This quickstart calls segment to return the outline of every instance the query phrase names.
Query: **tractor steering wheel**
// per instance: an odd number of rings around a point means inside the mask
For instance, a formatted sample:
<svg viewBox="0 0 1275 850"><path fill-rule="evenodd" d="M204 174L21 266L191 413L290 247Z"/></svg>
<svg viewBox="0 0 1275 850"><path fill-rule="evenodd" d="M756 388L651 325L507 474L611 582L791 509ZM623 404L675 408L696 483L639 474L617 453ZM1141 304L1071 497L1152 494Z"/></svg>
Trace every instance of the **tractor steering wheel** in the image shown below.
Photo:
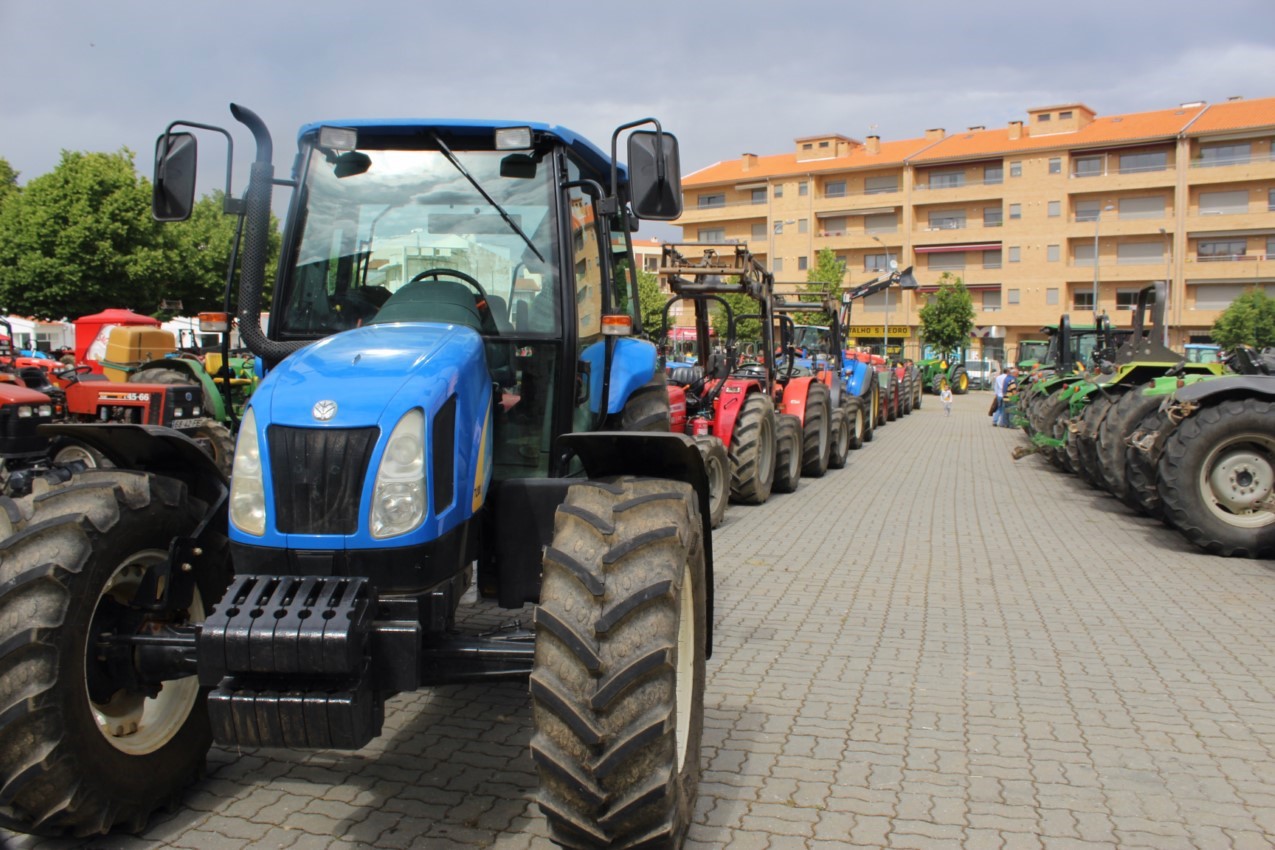
<svg viewBox="0 0 1275 850"><path fill-rule="evenodd" d="M53 371L52 375L60 380L70 383L78 380L78 375L88 374L92 372L92 366L82 364L66 369Z"/></svg>
<svg viewBox="0 0 1275 850"><path fill-rule="evenodd" d="M476 306L484 331L495 334L499 331L487 300L487 295L481 284L473 277L459 270L439 267L426 270L415 275L407 282L410 284L430 278L440 280L443 276L455 278L474 289L477 293Z"/></svg>

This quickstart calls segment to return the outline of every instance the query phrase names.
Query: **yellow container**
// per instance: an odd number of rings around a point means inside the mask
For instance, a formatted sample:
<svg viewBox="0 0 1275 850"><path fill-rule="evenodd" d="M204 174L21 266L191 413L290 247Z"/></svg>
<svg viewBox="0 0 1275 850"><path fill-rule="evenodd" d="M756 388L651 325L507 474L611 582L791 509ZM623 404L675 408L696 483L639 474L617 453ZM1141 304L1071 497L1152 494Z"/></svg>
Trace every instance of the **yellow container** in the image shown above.
<svg viewBox="0 0 1275 850"><path fill-rule="evenodd" d="M174 336L170 331L151 326L121 326L111 329L107 342L106 355L101 361L104 374L109 380L123 382L128 380L128 375L143 363L163 358L176 350Z"/></svg>

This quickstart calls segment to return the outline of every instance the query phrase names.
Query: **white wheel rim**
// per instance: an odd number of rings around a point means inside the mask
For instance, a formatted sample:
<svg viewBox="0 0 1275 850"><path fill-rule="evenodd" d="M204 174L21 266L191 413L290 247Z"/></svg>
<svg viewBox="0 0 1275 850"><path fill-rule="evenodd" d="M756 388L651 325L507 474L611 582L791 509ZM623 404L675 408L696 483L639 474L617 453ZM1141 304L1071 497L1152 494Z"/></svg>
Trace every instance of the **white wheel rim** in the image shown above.
<svg viewBox="0 0 1275 850"><path fill-rule="evenodd" d="M1251 433L1236 436L1215 447L1208 455L1200 470L1199 486L1202 499L1212 514L1233 527L1259 528L1275 522L1275 513L1261 506L1264 501L1270 498L1275 487L1275 468L1272 464L1272 457L1275 453L1275 439L1265 435Z"/></svg>
<svg viewBox="0 0 1275 850"><path fill-rule="evenodd" d="M53 460L55 464L64 465L76 461L80 461L88 468L98 468L97 458L86 447L75 444L70 444L59 450Z"/></svg>
<svg viewBox="0 0 1275 850"><path fill-rule="evenodd" d="M695 604L690 564L684 564L680 597L675 686L676 713L674 734L677 766L680 773L684 768L688 750L695 675Z"/></svg>
<svg viewBox="0 0 1275 850"><path fill-rule="evenodd" d="M109 744L123 753L136 756L148 754L162 747L175 736L191 713L199 694L199 680L194 675L164 682L158 694L154 698L117 691L107 703L97 703L88 697L87 670L85 680L86 699L98 730ZM112 595L117 601L124 602L130 599L148 568L167 559L167 553L159 550L148 550L137 553L117 567L103 589L101 596ZM196 587L190 610L190 622L202 622L205 616L201 598ZM89 650L86 640L86 659Z"/></svg>

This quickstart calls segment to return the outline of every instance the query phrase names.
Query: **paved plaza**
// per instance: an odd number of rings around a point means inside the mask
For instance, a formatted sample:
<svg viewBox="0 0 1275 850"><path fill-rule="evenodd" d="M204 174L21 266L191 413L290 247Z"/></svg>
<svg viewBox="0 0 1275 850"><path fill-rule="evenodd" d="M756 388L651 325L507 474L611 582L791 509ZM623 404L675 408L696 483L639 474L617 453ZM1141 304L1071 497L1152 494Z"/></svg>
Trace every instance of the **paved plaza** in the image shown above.
<svg viewBox="0 0 1275 850"><path fill-rule="evenodd" d="M1195 551L1182 537L1034 457L1011 460L1022 433L989 427L986 392L957 397L950 419L931 395L922 410L887 426L842 469L758 507L732 506L716 535L716 647L708 668L703 781L687 848L834 850L838 848L1050 848L1270 848L1275 843L1275 573L1267 563L1214 557ZM0 844L25 850L181 848L216 850L235 848L550 848L545 823L533 801L537 778L527 749L533 726L525 683L440 688L393 699L383 736L362 752L212 751L208 777L189 792L181 809L158 815L145 834L81 842L0 835Z"/></svg>

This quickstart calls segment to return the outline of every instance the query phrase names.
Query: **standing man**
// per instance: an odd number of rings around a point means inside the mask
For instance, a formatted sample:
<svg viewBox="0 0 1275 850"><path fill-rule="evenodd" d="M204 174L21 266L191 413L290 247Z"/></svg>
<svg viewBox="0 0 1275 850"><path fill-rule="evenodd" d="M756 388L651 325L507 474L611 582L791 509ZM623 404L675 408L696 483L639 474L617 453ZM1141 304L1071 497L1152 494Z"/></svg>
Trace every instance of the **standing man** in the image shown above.
<svg viewBox="0 0 1275 850"><path fill-rule="evenodd" d="M993 389L995 397L995 409L992 422L993 426L1007 425L1006 414L1004 399L1006 387L1012 376L1017 371L1015 366L997 375L993 382Z"/></svg>

